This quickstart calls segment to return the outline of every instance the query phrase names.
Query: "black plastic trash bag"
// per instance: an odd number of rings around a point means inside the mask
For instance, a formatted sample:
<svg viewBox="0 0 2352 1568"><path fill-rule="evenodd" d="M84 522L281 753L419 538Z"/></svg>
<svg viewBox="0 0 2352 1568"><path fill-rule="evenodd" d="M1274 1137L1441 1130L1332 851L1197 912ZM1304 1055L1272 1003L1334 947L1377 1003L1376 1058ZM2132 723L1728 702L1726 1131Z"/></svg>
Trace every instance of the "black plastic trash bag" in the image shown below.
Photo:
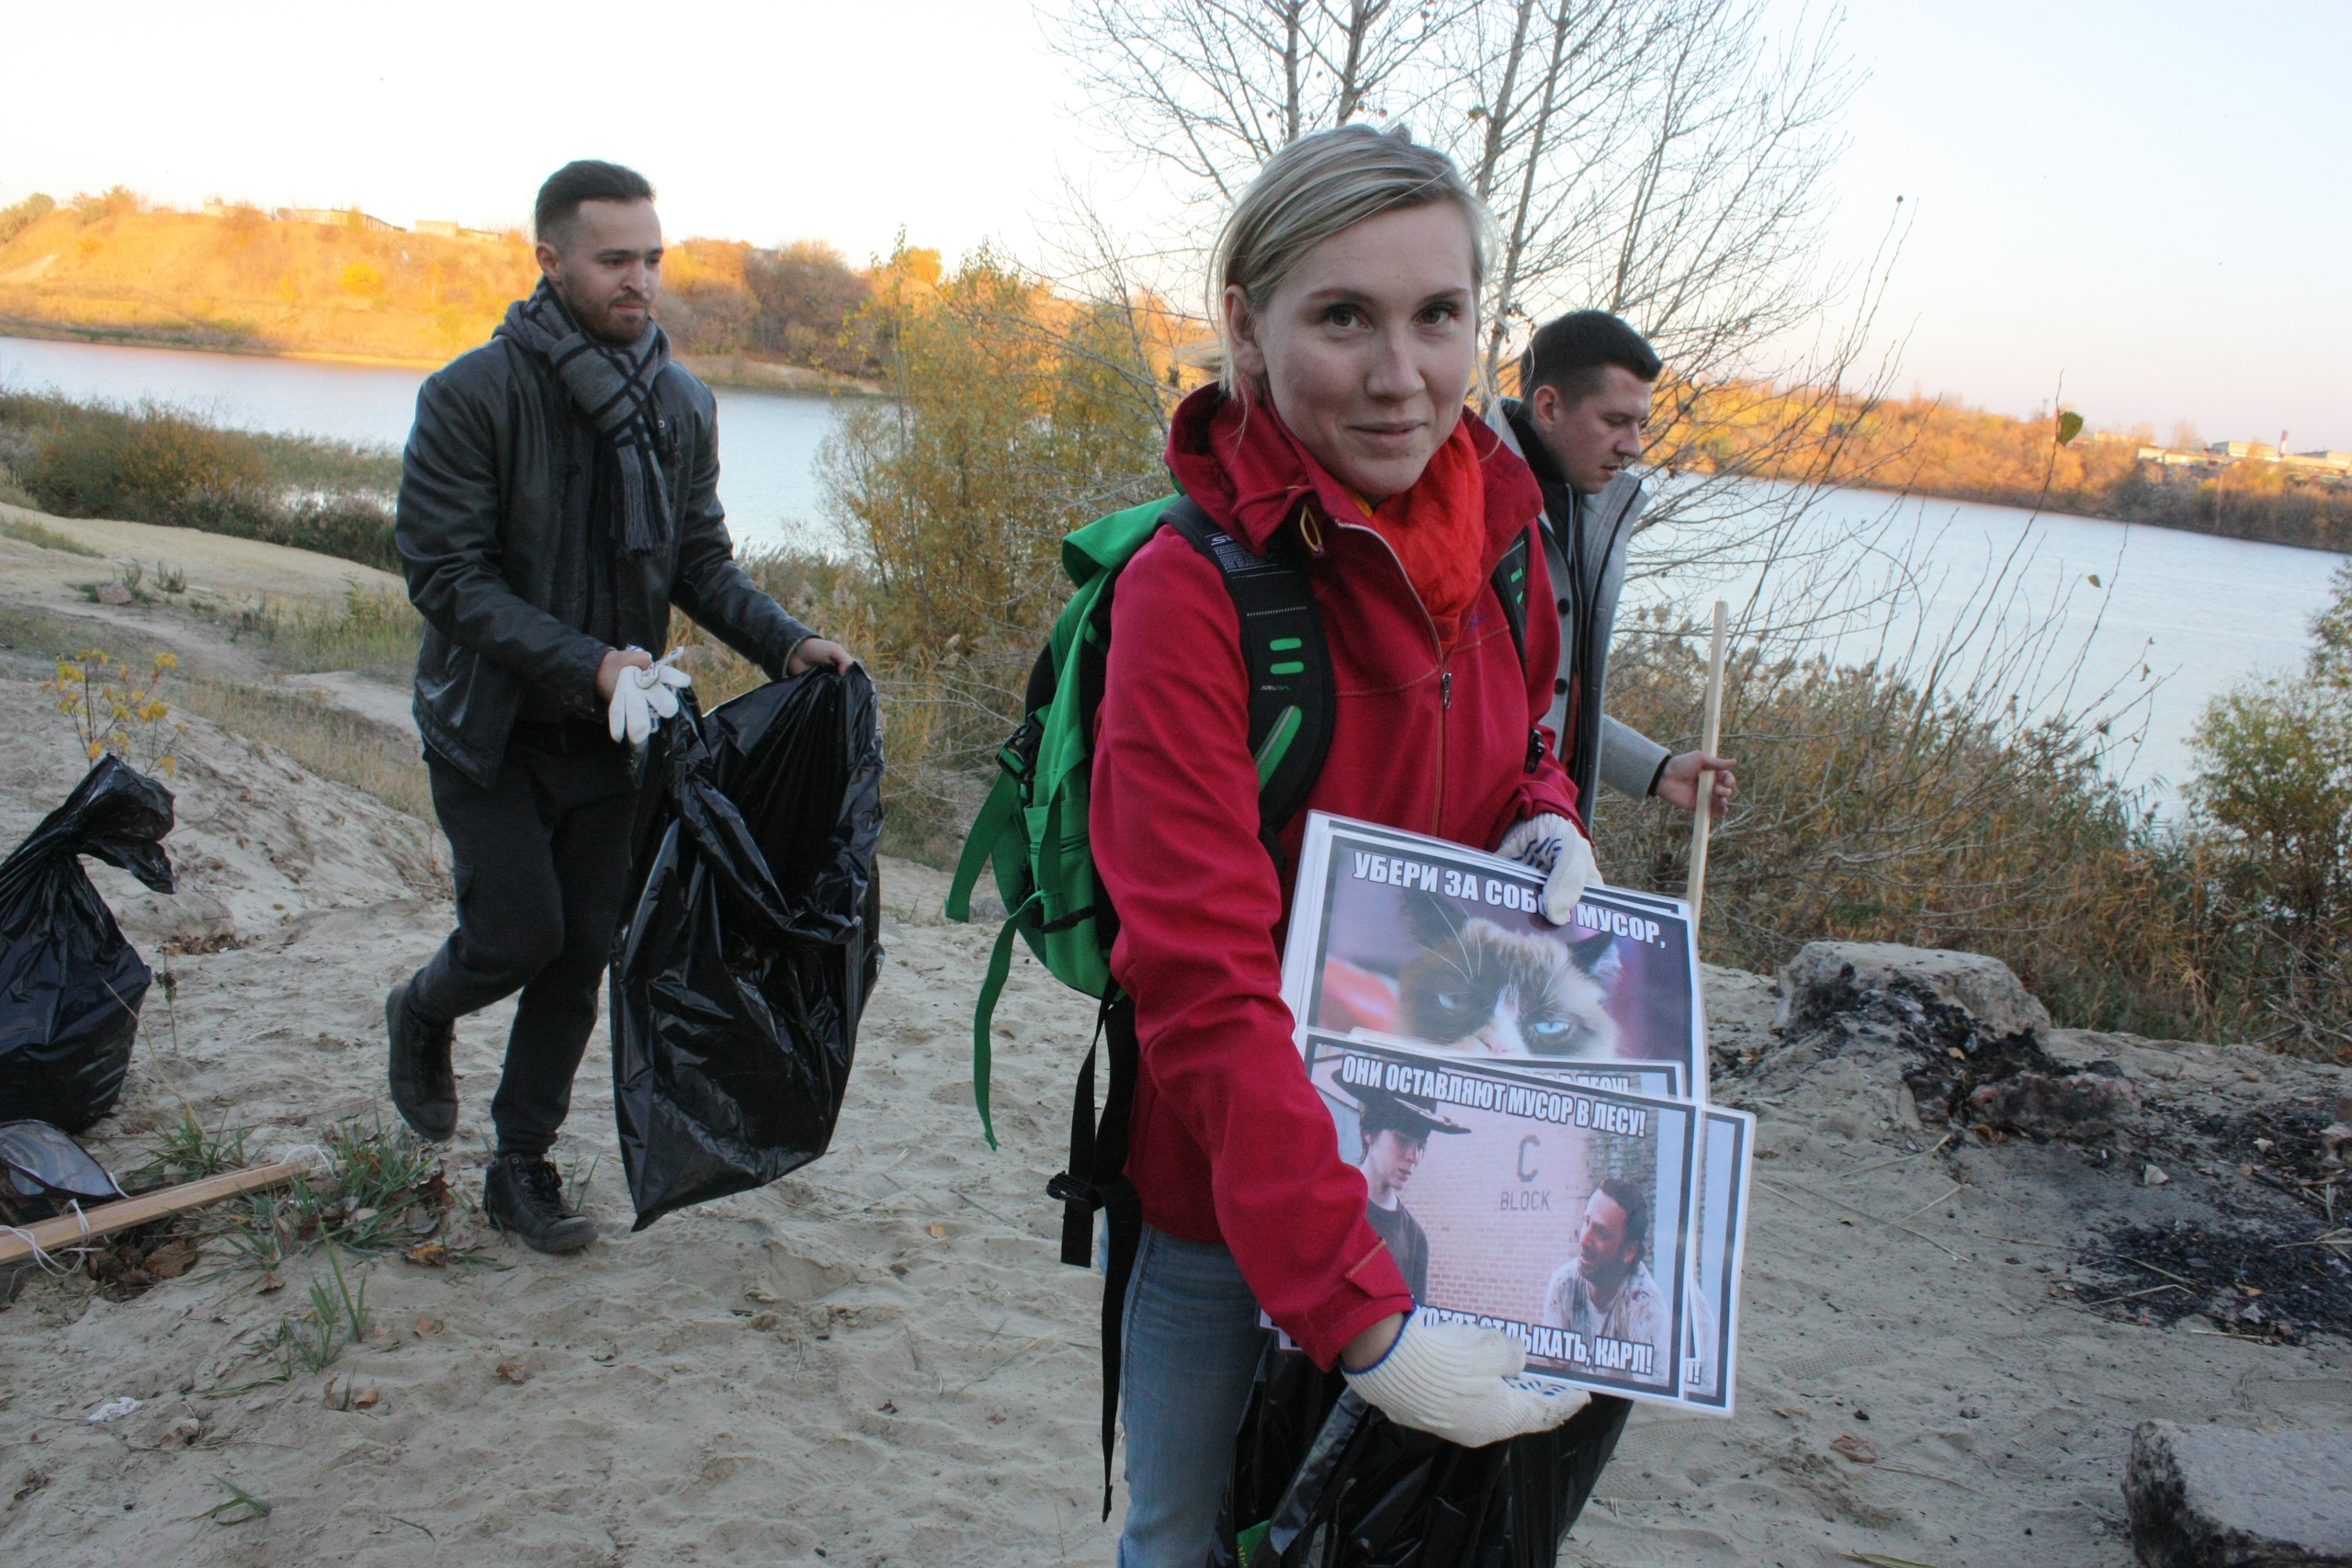
<svg viewBox="0 0 2352 1568"><path fill-rule="evenodd" d="M0 1221L21 1227L63 1213L71 1203L102 1202L126 1196L112 1177L78 1143L57 1127L36 1119L0 1122L0 1169L6 1177L0 1184Z"/></svg>
<svg viewBox="0 0 2352 1568"><path fill-rule="evenodd" d="M159 894L175 891L173 872L160 841L174 827L173 796L160 783L108 755L94 766L68 797L0 865L0 1113L51 1122L70 1133L80 1132L111 1110L120 1091L151 974L78 862L89 854L125 870Z"/></svg>
<svg viewBox="0 0 2352 1568"><path fill-rule="evenodd" d="M669 1211L766 1184L821 1155L829 1145L852 1066L857 1024L878 969L879 891L876 865L882 764L875 690L862 669L843 675L822 670L766 685L702 716L690 696L649 745L632 877L638 891L616 942L611 984L616 1104L623 1160L641 1229Z"/></svg>
<svg viewBox="0 0 2352 1568"><path fill-rule="evenodd" d="M1599 1395L1561 1427L1474 1450L1398 1427L1344 1389L1343 1379L1321 1372L1303 1353L1268 1348L1237 1442L1236 1467L1210 1568L1551 1568L1614 1448L1632 1404L1626 1400ZM1288 1477L1269 1511L1265 1500L1278 1475ZM1230 1533L1233 1523L1255 1519L1267 1524Z"/></svg>

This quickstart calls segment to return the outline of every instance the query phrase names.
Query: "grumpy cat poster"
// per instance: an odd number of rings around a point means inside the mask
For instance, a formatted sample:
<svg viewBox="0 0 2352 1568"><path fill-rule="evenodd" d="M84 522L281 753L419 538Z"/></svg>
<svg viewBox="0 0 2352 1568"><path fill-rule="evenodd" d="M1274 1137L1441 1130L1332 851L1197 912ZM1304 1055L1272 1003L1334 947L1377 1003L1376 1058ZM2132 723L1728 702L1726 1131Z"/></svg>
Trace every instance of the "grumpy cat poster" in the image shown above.
<svg viewBox="0 0 2352 1568"><path fill-rule="evenodd" d="M1528 1067L1621 1072L1620 1090L1703 1097L1704 1044L1687 907L1679 900L1604 887L1590 888L1567 925L1555 927L1535 910L1542 877L1528 868L1454 844L1317 814L1306 828L1284 960L1284 992L1300 1027Z"/></svg>

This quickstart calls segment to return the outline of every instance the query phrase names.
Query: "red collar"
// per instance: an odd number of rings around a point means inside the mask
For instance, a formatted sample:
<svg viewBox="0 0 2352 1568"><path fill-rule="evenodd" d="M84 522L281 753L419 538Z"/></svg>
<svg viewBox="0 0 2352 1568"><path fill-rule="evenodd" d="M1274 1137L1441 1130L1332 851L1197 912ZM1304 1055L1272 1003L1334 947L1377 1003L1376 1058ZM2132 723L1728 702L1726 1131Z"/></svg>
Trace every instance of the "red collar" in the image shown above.
<svg viewBox="0 0 2352 1568"><path fill-rule="evenodd" d="M1178 485L1213 518L1261 555L1279 527L1296 517L1302 503L1312 503L1319 522L1363 523L1356 500L1299 443L1266 397L1241 403L1213 384L1186 396L1172 417L1166 462ZM1491 569L1543 511L1542 491L1524 461L1506 447L1487 423L1465 413L1459 429L1467 432L1484 478L1487 535L1482 573Z"/></svg>

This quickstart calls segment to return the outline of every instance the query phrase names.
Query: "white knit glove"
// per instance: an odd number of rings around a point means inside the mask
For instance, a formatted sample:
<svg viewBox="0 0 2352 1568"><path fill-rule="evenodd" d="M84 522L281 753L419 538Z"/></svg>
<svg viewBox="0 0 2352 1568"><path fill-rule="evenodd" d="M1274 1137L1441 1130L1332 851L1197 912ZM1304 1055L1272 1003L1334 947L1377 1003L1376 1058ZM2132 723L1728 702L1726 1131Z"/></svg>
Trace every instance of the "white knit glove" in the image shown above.
<svg viewBox="0 0 2352 1568"><path fill-rule="evenodd" d="M1425 1323L1417 1312L1407 1316L1397 1339L1380 1360L1363 1371L1345 1373L1349 1387L1396 1424L1472 1449L1558 1426L1580 1410L1589 1398L1583 1391L1540 1384L1520 1377L1526 1362L1522 1344L1503 1333L1458 1324Z"/></svg>
<svg viewBox="0 0 2352 1568"><path fill-rule="evenodd" d="M1570 819L1556 814L1544 812L1510 828L1496 852L1503 858L1516 861L1547 874L1539 902L1544 918L1555 925L1566 925L1588 886L1603 886L1589 841Z"/></svg>
<svg viewBox="0 0 2352 1568"><path fill-rule="evenodd" d="M662 720L673 716L680 707L677 692L691 685L691 677L673 664L684 650L674 649L649 668L623 668L608 712L608 728L613 740L626 739L632 745L641 745Z"/></svg>

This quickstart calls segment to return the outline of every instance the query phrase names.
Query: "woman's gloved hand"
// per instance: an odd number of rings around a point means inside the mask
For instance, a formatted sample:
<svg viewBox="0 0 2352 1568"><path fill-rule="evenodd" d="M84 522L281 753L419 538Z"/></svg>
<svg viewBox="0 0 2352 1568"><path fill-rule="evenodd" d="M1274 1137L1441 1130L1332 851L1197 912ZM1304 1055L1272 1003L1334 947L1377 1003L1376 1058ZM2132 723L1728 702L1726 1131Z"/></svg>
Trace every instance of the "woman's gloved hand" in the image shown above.
<svg viewBox="0 0 2352 1568"><path fill-rule="evenodd" d="M626 739L630 745L641 745L662 720L675 716L679 707L678 692L691 685L691 677L673 663L684 650L676 649L649 666L622 668L608 709L608 731L616 741Z"/></svg>
<svg viewBox="0 0 2352 1568"><path fill-rule="evenodd" d="M1520 862L1547 874L1540 898L1541 914L1554 925L1566 925L1588 886L1603 886L1589 841L1572 820L1557 814L1543 813L1517 824L1508 831L1497 852L1501 857Z"/></svg>
<svg viewBox="0 0 2352 1568"><path fill-rule="evenodd" d="M1589 1397L1581 1391L1544 1385L1520 1378L1526 1359L1521 1343L1500 1332L1455 1324L1426 1323L1417 1312L1408 1315L1395 1342L1379 1360L1364 1370L1345 1371L1349 1387L1396 1424L1472 1448L1556 1427L1582 1409Z"/></svg>

